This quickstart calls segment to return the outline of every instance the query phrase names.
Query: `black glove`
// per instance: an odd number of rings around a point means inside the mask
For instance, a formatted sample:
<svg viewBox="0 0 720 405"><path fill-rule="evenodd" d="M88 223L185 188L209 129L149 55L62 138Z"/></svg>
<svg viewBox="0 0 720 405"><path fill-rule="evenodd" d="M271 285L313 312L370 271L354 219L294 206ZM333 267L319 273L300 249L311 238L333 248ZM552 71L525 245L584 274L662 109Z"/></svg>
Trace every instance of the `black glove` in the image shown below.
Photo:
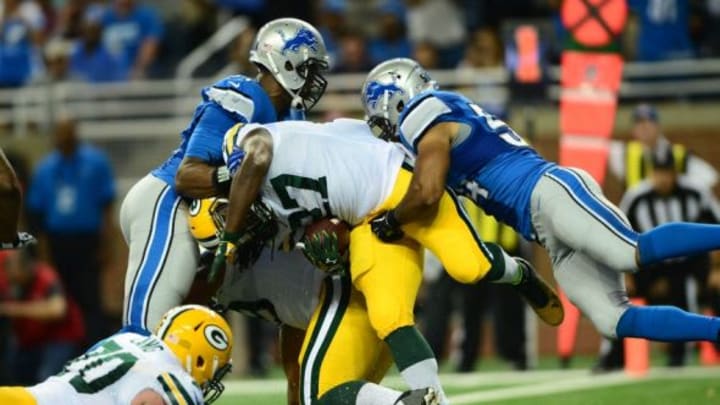
<svg viewBox="0 0 720 405"><path fill-rule="evenodd" d="M395 217L394 211L390 210L373 218L370 222L372 232L381 240L384 242L394 242L404 238L404 233L400 228L400 224Z"/></svg>

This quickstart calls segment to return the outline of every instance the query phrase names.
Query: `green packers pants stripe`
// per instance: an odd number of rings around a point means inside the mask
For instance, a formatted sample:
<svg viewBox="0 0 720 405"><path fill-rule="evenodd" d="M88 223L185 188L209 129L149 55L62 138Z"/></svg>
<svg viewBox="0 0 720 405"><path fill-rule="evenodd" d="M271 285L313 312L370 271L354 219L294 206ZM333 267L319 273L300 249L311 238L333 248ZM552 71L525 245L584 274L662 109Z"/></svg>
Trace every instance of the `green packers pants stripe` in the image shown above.
<svg viewBox="0 0 720 405"><path fill-rule="evenodd" d="M351 291L351 283L349 277L337 276L327 277L325 284L325 295L320 313L307 348L301 366L301 403L305 405L311 405L313 401L318 399L320 372L325 355L341 322L349 302Z"/></svg>

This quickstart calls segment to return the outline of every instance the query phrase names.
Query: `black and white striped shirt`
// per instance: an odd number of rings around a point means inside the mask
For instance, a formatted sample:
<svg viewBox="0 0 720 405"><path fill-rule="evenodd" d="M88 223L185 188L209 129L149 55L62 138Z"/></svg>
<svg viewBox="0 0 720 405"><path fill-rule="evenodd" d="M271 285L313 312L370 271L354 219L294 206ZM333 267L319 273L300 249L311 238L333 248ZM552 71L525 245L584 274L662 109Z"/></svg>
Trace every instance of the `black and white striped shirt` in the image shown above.
<svg viewBox="0 0 720 405"><path fill-rule="evenodd" d="M686 177L679 176L675 190L669 195L663 196L654 191L650 180L645 180L626 192L619 206L626 214L633 228L641 233L668 222L682 221L687 222L712 223L720 223L720 205L709 189L692 181Z"/></svg>

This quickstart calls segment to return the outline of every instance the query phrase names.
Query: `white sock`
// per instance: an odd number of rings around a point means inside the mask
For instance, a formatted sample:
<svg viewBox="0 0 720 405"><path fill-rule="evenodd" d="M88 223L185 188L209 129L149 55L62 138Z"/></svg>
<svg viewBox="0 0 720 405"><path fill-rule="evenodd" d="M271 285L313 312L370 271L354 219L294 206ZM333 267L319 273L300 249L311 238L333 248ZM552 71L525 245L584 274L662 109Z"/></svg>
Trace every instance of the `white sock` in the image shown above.
<svg viewBox="0 0 720 405"><path fill-rule="evenodd" d="M522 269L520 265L510 256L503 250L502 251L505 269L503 276L499 279L492 282L499 283L508 283L514 285L518 284L522 279Z"/></svg>
<svg viewBox="0 0 720 405"><path fill-rule="evenodd" d="M435 358L430 358L414 364L406 368L400 372L405 381L411 389L418 389L432 387L437 393L441 405L447 405L448 402L441 385L438 373L438 365Z"/></svg>
<svg viewBox="0 0 720 405"><path fill-rule="evenodd" d="M395 390L376 384L368 382L361 387L357 395L356 401L356 405L393 405L402 394L402 392Z"/></svg>

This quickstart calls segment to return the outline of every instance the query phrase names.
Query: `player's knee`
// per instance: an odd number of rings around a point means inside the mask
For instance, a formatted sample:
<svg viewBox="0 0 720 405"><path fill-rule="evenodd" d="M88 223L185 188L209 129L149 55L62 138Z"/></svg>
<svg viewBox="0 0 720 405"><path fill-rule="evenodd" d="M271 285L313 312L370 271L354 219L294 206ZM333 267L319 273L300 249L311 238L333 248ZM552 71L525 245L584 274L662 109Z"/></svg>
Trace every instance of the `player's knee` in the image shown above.
<svg viewBox="0 0 720 405"><path fill-rule="evenodd" d="M628 248L614 254L611 253L607 255L605 260L605 264L614 270L618 272L633 272L637 270L637 266L634 248L628 247Z"/></svg>
<svg viewBox="0 0 720 405"><path fill-rule="evenodd" d="M616 311L599 311L589 315L589 317L595 326L598 332L603 336L610 339L617 339L617 326L624 311L625 310L620 309Z"/></svg>
<svg viewBox="0 0 720 405"><path fill-rule="evenodd" d="M410 326L414 324L414 315L411 313L402 313L397 307L387 306L380 310L371 311L368 307L368 318L373 329L381 340L383 340L394 331L405 326Z"/></svg>

